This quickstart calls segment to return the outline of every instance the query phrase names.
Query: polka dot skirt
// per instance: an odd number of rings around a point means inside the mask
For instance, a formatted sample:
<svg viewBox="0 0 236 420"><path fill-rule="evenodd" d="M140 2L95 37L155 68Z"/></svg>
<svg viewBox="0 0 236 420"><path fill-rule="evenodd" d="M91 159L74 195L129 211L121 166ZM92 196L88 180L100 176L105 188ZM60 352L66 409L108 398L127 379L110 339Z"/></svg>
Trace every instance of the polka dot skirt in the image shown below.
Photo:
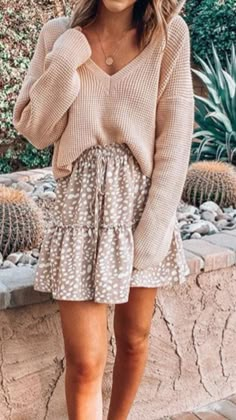
<svg viewBox="0 0 236 420"><path fill-rule="evenodd" d="M56 197L52 220L48 226L42 243L34 281L34 289L43 292L51 292L54 299L67 300L92 300L102 303L123 303L128 302L130 287L171 287L177 283L183 283L190 272L185 256L177 219L170 248L166 257L158 266L143 270L138 270L132 266L133 256L133 232L139 221L145 206L148 195L151 179L143 175L137 162L126 144L112 143L106 146L95 145L84 150L74 163L71 174L57 180Z"/></svg>

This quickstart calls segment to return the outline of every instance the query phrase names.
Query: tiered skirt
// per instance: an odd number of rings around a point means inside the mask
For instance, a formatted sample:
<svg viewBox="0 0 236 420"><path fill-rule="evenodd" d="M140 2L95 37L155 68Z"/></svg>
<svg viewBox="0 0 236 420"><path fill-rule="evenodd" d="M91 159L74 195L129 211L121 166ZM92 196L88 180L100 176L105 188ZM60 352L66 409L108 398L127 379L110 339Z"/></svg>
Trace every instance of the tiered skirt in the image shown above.
<svg viewBox="0 0 236 420"><path fill-rule="evenodd" d="M148 195L151 179L142 173L138 163L125 143L111 143L107 145L94 145L84 150L74 163L71 174L65 177L57 179L56 198L51 221L47 227L40 251L34 282L34 289L43 292L51 292L54 299L67 300L93 300L100 303L121 303L128 302L130 287L171 287L175 284L185 282L190 271L185 256L180 232L177 220L168 254L158 266L142 270L138 270L132 266L134 253L133 234L143 212Z"/></svg>

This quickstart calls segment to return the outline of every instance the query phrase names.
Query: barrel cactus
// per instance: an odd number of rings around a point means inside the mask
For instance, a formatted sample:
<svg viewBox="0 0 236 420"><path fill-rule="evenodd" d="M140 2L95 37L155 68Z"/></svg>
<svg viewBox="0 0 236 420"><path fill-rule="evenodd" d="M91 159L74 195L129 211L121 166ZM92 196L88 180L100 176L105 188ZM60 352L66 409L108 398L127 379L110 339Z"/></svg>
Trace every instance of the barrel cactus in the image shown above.
<svg viewBox="0 0 236 420"><path fill-rule="evenodd" d="M42 241L44 234L44 228L43 215L42 211L30 197L23 191L17 190L13 188L0 185L0 218L1 222L0 233L0 251L3 255L4 258L12 252L29 250L38 246L39 246Z"/></svg>
<svg viewBox="0 0 236 420"><path fill-rule="evenodd" d="M236 171L234 166L230 163L219 161L211 161L203 160L205 161L200 161L190 164L186 178L185 184L183 190L182 197L183 201L198 207L205 201L213 201L218 204L222 208L231 206L236 207Z"/></svg>

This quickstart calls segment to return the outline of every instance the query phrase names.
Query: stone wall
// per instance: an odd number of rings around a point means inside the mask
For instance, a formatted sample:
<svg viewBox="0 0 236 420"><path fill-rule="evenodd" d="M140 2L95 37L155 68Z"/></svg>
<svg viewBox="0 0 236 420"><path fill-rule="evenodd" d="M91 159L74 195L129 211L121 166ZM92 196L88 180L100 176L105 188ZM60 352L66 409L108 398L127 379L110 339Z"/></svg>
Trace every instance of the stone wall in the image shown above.
<svg viewBox="0 0 236 420"><path fill-rule="evenodd" d="M236 339L236 281L235 252L226 248L223 257L219 253L219 247L215 245L208 245L214 249L207 254L198 255L186 250L191 272L186 283L169 290L159 289L157 296L150 337L149 356L144 375L130 416L131 420L149 419L156 420L164 416L179 413L227 396L236 391L235 343ZM64 391L65 363L63 342L58 305L49 295L33 291L31 286L31 293L26 294L24 305L10 308L0 311L0 340L1 344L0 359L0 407L1 419L8 420L43 420L67 420ZM104 416L107 412L111 385L111 377L116 349L113 328L114 305L110 305L107 325L108 333L108 355L103 384L104 408ZM224 268L214 268L214 264L220 260ZM236 244L236 237L231 235L233 248ZM30 304L30 296L34 298L38 303ZM21 301L25 291L21 286ZM188 245L195 240L185 240ZM46 296L48 301L40 300Z"/></svg>

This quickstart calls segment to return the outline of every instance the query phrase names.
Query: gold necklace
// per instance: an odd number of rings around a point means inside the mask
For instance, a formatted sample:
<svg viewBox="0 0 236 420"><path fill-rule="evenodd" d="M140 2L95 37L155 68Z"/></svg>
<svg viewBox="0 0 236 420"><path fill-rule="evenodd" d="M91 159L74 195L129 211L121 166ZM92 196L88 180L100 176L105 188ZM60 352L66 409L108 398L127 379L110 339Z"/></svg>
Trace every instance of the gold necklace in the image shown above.
<svg viewBox="0 0 236 420"><path fill-rule="evenodd" d="M105 63L110 66L111 65L112 65L114 61L114 57L117 52L119 49L120 44L123 39L124 39L128 32L128 29L124 36L122 36L120 40L118 42L118 46L115 50L112 55L110 55L106 56L106 54L102 45L102 43L100 37L98 33L95 28L95 31L101 46L105 59Z"/></svg>

